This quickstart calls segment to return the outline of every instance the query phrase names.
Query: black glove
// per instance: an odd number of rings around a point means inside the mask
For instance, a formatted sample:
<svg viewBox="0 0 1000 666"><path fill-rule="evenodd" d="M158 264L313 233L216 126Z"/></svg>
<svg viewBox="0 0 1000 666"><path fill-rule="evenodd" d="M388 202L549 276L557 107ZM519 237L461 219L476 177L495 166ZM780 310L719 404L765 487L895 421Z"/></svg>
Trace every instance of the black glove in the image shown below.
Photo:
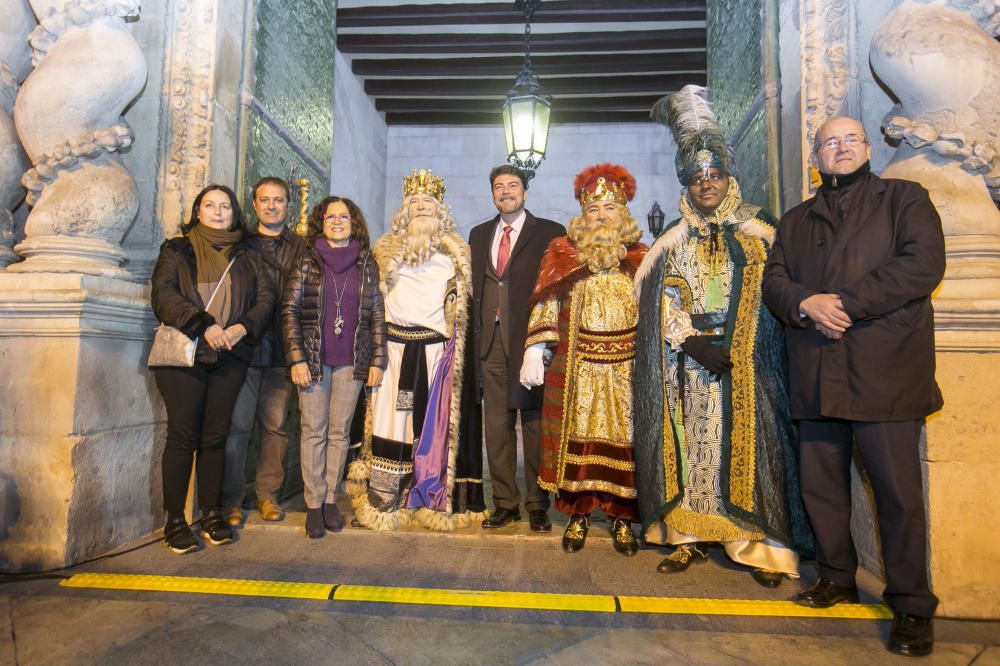
<svg viewBox="0 0 1000 666"><path fill-rule="evenodd" d="M686 338L681 345L682 350L690 356L706 369L713 373L721 376L731 370L733 366L728 350L721 346L714 345L703 336L693 335Z"/></svg>

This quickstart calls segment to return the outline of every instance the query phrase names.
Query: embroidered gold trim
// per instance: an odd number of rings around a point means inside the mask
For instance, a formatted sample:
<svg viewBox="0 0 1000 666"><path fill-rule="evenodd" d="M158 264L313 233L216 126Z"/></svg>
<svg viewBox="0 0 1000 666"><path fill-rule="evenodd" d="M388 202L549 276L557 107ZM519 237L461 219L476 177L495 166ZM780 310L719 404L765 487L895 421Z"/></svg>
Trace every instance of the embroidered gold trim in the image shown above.
<svg viewBox="0 0 1000 666"><path fill-rule="evenodd" d="M372 467L380 470L398 473L407 473L413 470L413 462L399 462L375 456L371 456Z"/></svg>
<svg viewBox="0 0 1000 666"><path fill-rule="evenodd" d="M580 338L586 341L604 342L617 341L634 341L637 329L637 327L632 327L622 331L598 331L582 328L580 330Z"/></svg>
<svg viewBox="0 0 1000 666"><path fill-rule="evenodd" d="M526 348L537 343L558 344L559 337L558 330L544 329L531 333L526 339L525 346Z"/></svg>
<svg viewBox="0 0 1000 666"><path fill-rule="evenodd" d="M669 512L665 519L667 525L684 534L694 536L704 541L718 541L722 542L739 541L761 541L766 537L761 533L743 529L726 517L697 513L681 507L677 507Z"/></svg>
<svg viewBox="0 0 1000 666"><path fill-rule="evenodd" d="M581 456L573 454L567 453L565 457L565 462L580 465L598 465L620 471L634 471L635 467L633 462L621 461L605 456L595 455Z"/></svg>
<svg viewBox="0 0 1000 666"><path fill-rule="evenodd" d="M423 341L442 337L440 333L431 329L422 328L419 330L414 330L410 328L404 328L388 322L386 322L386 329L389 337L407 341Z"/></svg>
<svg viewBox="0 0 1000 666"><path fill-rule="evenodd" d="M680 490L677 480L677 469L676 450L674 444L674 429L675 415L671 409L669 396L665 386L662 388L663 398L663 411L661 441L663 442L661 449L664 473L664 502L669 501L678 495ZM683 308L687 313L691 311L692 298L690 288L683 279L668 276L664 278L664 285L678 287ZM658 336L660 345L659 361L660 365L660 376L665 382L669 375L667 364L666 344L662 336ZM661 320L662 315L666 310L665 303L669 298L662 287L660 293ZM661 331L665 330L665 326L661 322ZM682 410L682 406L678 400L678 409Z"/></svg>
<svg viewBox="0 0 1000 666"><path fill-rule="evenodd" d="M568 326L568 341L564 375L566 379L566 383L563 393L563 412L565 420L571 412L570 407L575 392L576 382L572 381L575 372L576 360L577 339L579 330L580 308L585 289L585 281L580 281L575 284L570 294L570 310ZM560 448L558 456L558 465L556 482L559 487L564 487L565 463L570 429L565 422L560 429Z"/></svg>
<svg viewBox="0 0 1000 666"><path fill-rule="evenodd" d="M600 480L588 480L586 481L564 481L559 484L559 489L566 490L571 492L594 491L606 492L622 498L629 499L637 498L637 491L633 488L626 487Z"/></svg>
<svg viewBox="0 0 1000 666"><path fill-rule="evenodd" d="M731 454L729 492L733 504L748 512L754 511L755 464L756 460L756 404L753 353L761 304L761 286L766 255L765 244L759 239L739 233L734 235L740 243L746 256L740 299L730 352L733 361L732 378L732 407Z"/></svg>
<svg viewBox="0 0 1000 666"><path fill-rule="evenodd" d="M681 309L689 313L693 310L693 296L689 285L682 277L666 275L663 280L664 287L673 287L677 289L681 300ZM661 288L661 301L667 297ZM661 312L666 309L661 306Z"/></svg>

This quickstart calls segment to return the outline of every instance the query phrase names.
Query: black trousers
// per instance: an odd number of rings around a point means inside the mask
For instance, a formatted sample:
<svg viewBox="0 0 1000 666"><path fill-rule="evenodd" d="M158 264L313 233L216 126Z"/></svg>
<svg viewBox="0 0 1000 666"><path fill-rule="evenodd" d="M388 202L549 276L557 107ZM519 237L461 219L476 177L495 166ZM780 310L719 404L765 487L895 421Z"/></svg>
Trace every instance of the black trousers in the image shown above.
<svg viewBox="0 0 1000 666"><path fill-rule="evenodd" d="M854 586L858 560L850 530L852 441L856 442L861 461L869 479L874 497L887 583L883 598L894 611L927 617L932 617L938 601L930 589L927 574L927 532L918 446L922 421L886 422L865 422L834 420L805 420L800 422L800 477L802 498L816 537L816 553L819 575L843 586Z"/></svg>
<svg viewBox="0 0 1000 666"><path fill-rule="evenodd" d="M197 452L196 472L199 504L204 512L219 506L225 466L225 445L236 400L247 373L248 364L231 354L223 352L218 364L206 365L196 362L193 368L173 367L159 367L154 370L156 383L165 404L167 416L167 435L162 460L163 494L164 509L170 515L183 514L193 460Z"/></svg>
<svg viewBox="0 0 1000 666"><path fill-rule="evenodd" d="M523 410L509 409L507 405L508 389L508 358L499 339L500 335L495 335L489 351L481 362L484 400L484 431L487 456L492 484L493 501L495 509L519 509L521 497L516 478L517 466L517 439L515 426L518 412L521 416L521 425L525 482L525 507L527 511L549 509L549 494L537 486L540 461L540 434L541 410Z"/></svg>

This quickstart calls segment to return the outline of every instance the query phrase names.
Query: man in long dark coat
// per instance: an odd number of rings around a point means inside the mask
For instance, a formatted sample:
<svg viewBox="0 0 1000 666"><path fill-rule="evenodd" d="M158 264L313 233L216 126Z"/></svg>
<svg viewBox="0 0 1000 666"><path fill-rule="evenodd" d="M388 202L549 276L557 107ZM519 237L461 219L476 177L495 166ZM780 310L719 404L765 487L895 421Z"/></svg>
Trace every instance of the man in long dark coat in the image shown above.
<svg viewBox="0 0 1000 666"><path fill-rule="evenodd" d="M815 197L790 210L781 221L763 281L764 302L784 321L790 363L791 413L800 423L801 486L804 502L816 535L819 582L799 595L798 603L816 608L857 601L855 582L857 558L850 532L852 440L856 444L874 494L887 580L884 598L895 614L888 649L905 655L927 655L934 645L931 621L937 602L927 580L926 526L918 445L923 419L943 406L935 378L934 326L931 294L944 275L945 253L940 218L923 187L904 180L884 180L869 172L871 149L860 122L842 117L828 120L817 132L814 155L824 182Z"/></svg>

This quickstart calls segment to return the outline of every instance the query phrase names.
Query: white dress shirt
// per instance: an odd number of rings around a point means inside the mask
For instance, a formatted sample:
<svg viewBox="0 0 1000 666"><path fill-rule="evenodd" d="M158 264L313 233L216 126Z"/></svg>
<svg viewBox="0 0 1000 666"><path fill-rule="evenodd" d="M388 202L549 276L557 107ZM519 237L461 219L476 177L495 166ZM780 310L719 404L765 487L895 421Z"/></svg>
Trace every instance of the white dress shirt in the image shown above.
<svg viewBox="0 0 1000 666"><path fill-rule="evenodd" d="M500 242L502 238L506 224L501 217L497 225L491 245L491 259L493 268L496 268ZM510 224L513 228L510 234L510 250L512 254L519 235L526 219L526 213L523 209L519 217Z"/></svg>

